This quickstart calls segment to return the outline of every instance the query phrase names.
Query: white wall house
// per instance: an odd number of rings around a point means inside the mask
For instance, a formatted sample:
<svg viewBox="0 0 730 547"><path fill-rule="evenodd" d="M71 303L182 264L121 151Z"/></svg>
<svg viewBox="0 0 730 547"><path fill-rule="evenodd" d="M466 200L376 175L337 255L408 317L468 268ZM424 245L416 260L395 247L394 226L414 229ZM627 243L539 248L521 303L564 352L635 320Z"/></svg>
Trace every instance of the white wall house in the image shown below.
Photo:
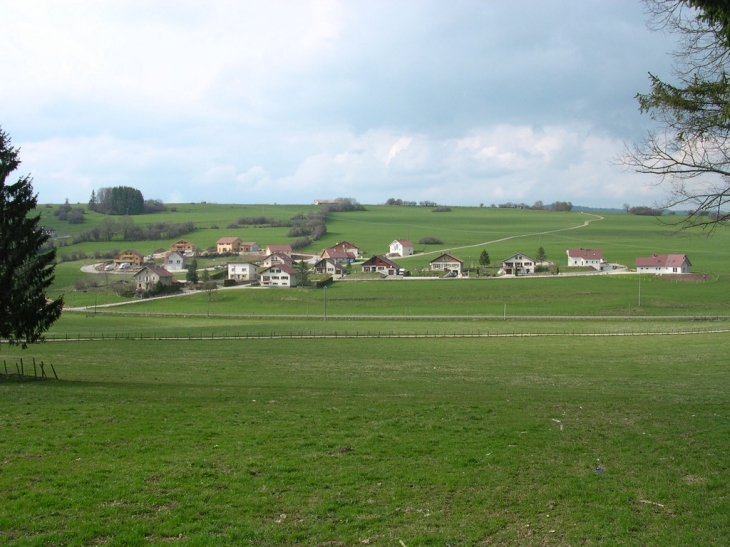
<svg viewBox="0 0 730 547"><path fill-rule="evenodd" d="M186 269L187 265L187 259L182 252L170 251L165 253L163 265L164 268L169 271L180 271Z"/></svg>
<svg viewBox="0 0 730 547"><path fill-rule="evenodd" d="M530 274L535 272L535 260L521 253L516 253L502 261L502 273L509 275L521 275Z"/></svg>
<svg viewBox="0 0 730 547"><path fill-rule="evenodd" d="M650 257L638 257L636 260L636 268L638 273L651 273L655 274L678 273L690 273L691 263L685 254L654 254Z"/></svg>
<svg viewBox="0 0 730 547"><path fill-rule="evenodd" d="M597 270L601 270L608 266L607 261L603 258L601 249L593 249L575 248L567 250L568 262L568 267L592 267Z"/></svg>
<svg viewBox="0 0 730 547"><path fill-rule="evenodd" d="M461 277L463 270L463 260L449 253L444 253L430 262L430 270L440 272L455 272Z"/></svg>
<svg viewBox="0 0 730 547"><path fill-rule="evenodd" d="M395 239L390 245L390 255L395 255L403 257L414 255L413 244L411 241L403 239Z"/></svg>
<svg viewBox="0 0 730 547"><path fill-rule="evenodd" d="M258 278L258 269L255 264L248 262L232 262L227 264L228 272L228 279L232 279L238 281L256 281Z"/></svg>
<svg viewBox="0 0 730 547"><path fill-rule="evenodd" d="M282 264L274 265L261 271L260 274L260 283L262 286L277 287L294 287L297 285L296 278L296 270L289 266Z"/></svg>

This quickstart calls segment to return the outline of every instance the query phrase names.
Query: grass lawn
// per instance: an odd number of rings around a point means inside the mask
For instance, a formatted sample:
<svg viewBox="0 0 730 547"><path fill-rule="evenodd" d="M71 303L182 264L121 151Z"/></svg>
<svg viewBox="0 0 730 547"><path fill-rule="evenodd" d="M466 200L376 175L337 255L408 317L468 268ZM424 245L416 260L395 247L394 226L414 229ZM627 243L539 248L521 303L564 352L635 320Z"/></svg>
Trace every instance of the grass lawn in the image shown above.
<svg viewBox="0 0 730 547"><path fill-rule="evenodd" d="M34 357L54 364L63 381L0 383L3 411L0 439L0 542L9 545L323 545L663 545L721 545L730 543L729 460L730 426L726 335L702 334L685 336L581 338L570 337L451 339L173 341L53 342L24 351L3 345L1 357L9 363Z"/></svg>

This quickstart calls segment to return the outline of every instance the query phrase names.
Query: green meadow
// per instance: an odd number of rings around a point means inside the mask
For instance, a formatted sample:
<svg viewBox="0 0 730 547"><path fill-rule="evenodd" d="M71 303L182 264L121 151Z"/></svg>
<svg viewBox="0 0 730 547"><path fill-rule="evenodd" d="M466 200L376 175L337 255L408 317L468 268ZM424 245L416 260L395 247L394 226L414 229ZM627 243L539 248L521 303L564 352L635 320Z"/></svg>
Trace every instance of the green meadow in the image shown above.
<svg viewBox="0 0 730 547"><path fill-rule="evenodd" d="M48 341L25 350L0 344L0 395L3 401L0 440L0 543L15 546L80 545L420 546L719 545L730 544L729 453L730 440L728 330L730 232L676 235L676 229L649 217L454 207L450 213L432 213L429 208L367 206L367 211L331 214L326 236L308 249L311 253L345 239L362 247L367 255L386 253L393 238L411 238L420 253L450 252L475 265L484 248L494 264L518 251L533 256L540 245L564 273L567 247L599 247L608 260L633 268L635 258L653 253L686 253L706 281L676 281L635 274L584 276L549 275L514 279L493 278L336 281L324 289L233 288L106 307L124 301L106 287L118 276L96 275L100 287L74 290L86 260L58 264L52 293L85 310L64 313L48 334ZM228 234L265 244L287 242L286 228L224 228L241 215L283 218L318 210L314 206L175 204L175 210L134 219L135 223L194 221L198 229L183 237L204 248ZM65 252L132 248L147 253L172 243L112 241L60 248ZM101 222L102 216L90 212L81 227L49 220L58 233L86 230ZM435 253L402 260L405 268L424 267ZM42 361L49 376L51 363L61 379L35 380ZM440 245L418 245L421 237L438 237Z"/></svg>

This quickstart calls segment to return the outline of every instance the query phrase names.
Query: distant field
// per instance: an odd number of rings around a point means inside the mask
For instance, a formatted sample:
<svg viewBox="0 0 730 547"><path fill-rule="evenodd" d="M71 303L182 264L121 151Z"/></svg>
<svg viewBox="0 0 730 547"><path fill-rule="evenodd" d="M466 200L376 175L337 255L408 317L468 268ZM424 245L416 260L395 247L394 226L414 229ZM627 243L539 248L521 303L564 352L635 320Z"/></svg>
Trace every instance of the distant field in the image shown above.
<svg viewBox="0 0 730 547"><path fill-rule="evenodd" d="M62 342L33 347L33 357L55 365L62 382L0 383L4 418L1 422L0 542L7 545L302 545L405 545L409 547L442 545L722 545L730 543L729 456L730 437L726 333L682 336L581 338L291 340ZM4 346L2 359L11 364L24 357L26 371L32 369L30 353Z"/></svg>

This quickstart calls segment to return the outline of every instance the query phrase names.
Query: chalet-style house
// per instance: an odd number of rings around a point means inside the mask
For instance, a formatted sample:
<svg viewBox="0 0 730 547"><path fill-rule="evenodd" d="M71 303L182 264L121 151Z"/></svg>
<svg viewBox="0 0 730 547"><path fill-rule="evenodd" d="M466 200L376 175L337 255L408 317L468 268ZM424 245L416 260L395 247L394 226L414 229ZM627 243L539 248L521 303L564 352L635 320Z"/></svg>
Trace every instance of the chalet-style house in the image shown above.
<svg viewBox="0 0 730 547"><path fill-rule="evenodd" d="M516 275L514 276L530 274L535 272L535 260L521 253L517 253L503 260L501 269L504 274L509 275Z"/></svg>
<svg viewBox="0 0 730 547"><path fill-rule="evenodd" d="M463 260L449 253L444 253L430 262L430 271L445 272L443 273L456 272L457 276L461 276L463 272Z"/></svg>
<svg viewBox="0 0 730 547"><path fill-rule="evenodd" d="M228 274L228 279L232 279L238 281L256 281L258 278L258 269L256 265L250 262L230 262L227 264Z"/></svg>
<svg viewBox="0 0 730 547"><path fill-rule="evenodd" d="M351 253L357 257L362 256L362 249L347 241L342 241L333 246L334 248L338 248Z"/></svg>
<svg viewBox="0 0 730 547"><path fill-rule="evenodd" d="M691 263L685 254L654 254L650 257L638 257L636 260L636 269L638 273L652 273L657 274L680 273L690 273Z"/></svg>
<svg viewBox="0 0 730 547"><path fill-rule="evenodd" d="M603 270L607 265L607 261L603 258L601 249L594 249L575 248L567 250L568 262L568 267L584 267L589 266L599 271Z"/></svg>
<svg viewBox="0 0 730 547"><path fill-rule="evenodd" d="M240 248L241 240L237 237L224 237L219 239L216 243L216 249L217 253L221 254L226 253L240 253Z"/></svg>
<svg viewBox="0 0 730 547"><path fill-rule="evenodd" d="M195 248L194 244L184 239L181 239L170 245L170 251L174 251L185 254L189 254L193 253Z"/></svg>
<svg viewBox="0 0 730 547"><path fill-rule="evenodd" d="M134 267L138 267L145 263L145 258L143 254L138 252L134 250L126 250L116 255L114 259L114 263L119 265L127 263Z"/></svg>
<svg viewBox="0 0 730 547"><path fill-rule="evenodd" d="M286 255L291 256L293 251L290 245L287 244L283 245L267 245L264 253L268 256L274 253L281 253Z"/></svg>
<svg viewBox="0 0 730 547"><path fill-rule="evenodd" d="M330 275L334 278L342 278L345 274L345 267L340 263L328 258L322 258L314 264L314 270L319 274L325 274Z"/></svg>
<svg viewBox="0 0 730 547"><path fill-rule="evenodd" d="M147 291L152 289L159 280L164 285L172 285L173 281L173 274L163 268L151 266L145 266L136 273L134 274L133 279L135 284L135 288L139 291Z"/></svg>
<svg viewBox="0 0 730 547"><path fill-rule="evenodd" d="M323 250L320 254L320 258L330 259L334 261L342 264L355 261L356 255L351 252L342 249L338 247L332 247Z"/></svg>
<svg viewBox="0 0 730 547"><path fill-rule="evenodd" d="M362 269L363 273L379 273L387 275L402 275L403 270L399 265L386 257L379 255L377 255L372 257L362 264Z"/></svg>
<svg viewBox="0 0 730 547"><path fill-rule="evenodd" d="M410 256L414 254L413 245L411 241L403 239L395 239L390 245L390 255L405 257Z"/></svg>
<svg viewBox="0 0 730 547"><path fill-rule="evenodd" d="M261 249L259 245L255 242L241 242L239 248L241 253L250 253L259 252Z"/></svg>
<svg viewBox="0 0 730 547"><path fill-rule="evenodd" d="M260 282L261 286L276 287L296 287L297 283L296 278L297 271L293 267L282 264L274 265L261 271L260 274Z"/></svg>
<svg viewBox="0 0 730 547"><path fill-rule="evenodd" d="M263 261L263 266L268 267L279 264L285 264L289 266L293 266L294 260L289 255L282 253L276 252L267 256Z"/></svg>
<svg viewBox="0 0 730 547"><path fill-rule="evenodd" d="M187 265L187 257L183 253L175 251L167 251L164 256L163 266L166 270L171 271L178 271L186 269Z"/></svg>

